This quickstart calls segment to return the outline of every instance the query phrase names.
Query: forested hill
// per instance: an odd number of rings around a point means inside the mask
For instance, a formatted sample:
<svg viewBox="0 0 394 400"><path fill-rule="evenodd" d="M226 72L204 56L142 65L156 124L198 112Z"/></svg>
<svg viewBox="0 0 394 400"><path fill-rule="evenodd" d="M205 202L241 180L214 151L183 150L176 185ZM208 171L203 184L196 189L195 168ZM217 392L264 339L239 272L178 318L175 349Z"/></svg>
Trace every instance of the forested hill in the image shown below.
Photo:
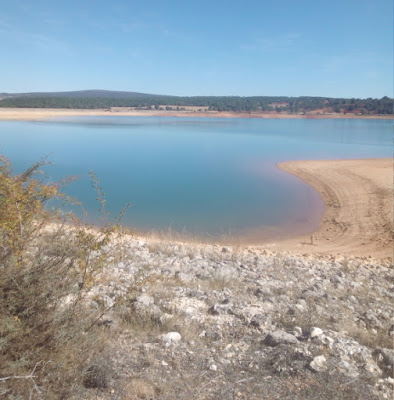
<svg viewBox="0 0 394 400"><path fill-rule="evenodd" d="M24 93L20 94L0 93L0 107L33 108L58 108L95 109L117 107L131 107L139 109L155 109L180 110L184 107L194 106L216 111L246 112L271 111L290 113L318 112L325 113L354 113L367 115L384 114L393 114L393 99L386 97L379 99L332 98L320 97L300 97L266 96L241 97L235 96L197 96L187 97L156 95L132 92L96 90L70 92Z"/></svg>
<svg viewBox="0 0 394 400"><path fill-rule="evenodd" d="M93 90L70 91L62 92L40 92L18 93L0 93L0 98L4 99L15 98L40 98L45 97L54 98L52 97L61 98L126 98L137 98L153 96L151 94L139 93L140 92L119 91L99 90L95 89Z"/></svg>

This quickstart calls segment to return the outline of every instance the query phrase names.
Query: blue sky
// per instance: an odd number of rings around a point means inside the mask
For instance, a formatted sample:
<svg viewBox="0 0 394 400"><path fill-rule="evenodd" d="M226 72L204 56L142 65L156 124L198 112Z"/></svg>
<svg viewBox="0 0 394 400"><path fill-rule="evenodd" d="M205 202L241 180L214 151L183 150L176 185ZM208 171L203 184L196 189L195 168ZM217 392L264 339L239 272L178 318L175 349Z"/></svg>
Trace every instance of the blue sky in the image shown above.
<svg viewBox="0 0 394 400"><path fill-rule="evenodd" d="M149 93L177 95L266 95L348 97L359 98L393 96L393 0L209 0L192 1L188 0L106 0L49 0L0 0L0 92L55 91L93 89L125 90Z"/></svg>

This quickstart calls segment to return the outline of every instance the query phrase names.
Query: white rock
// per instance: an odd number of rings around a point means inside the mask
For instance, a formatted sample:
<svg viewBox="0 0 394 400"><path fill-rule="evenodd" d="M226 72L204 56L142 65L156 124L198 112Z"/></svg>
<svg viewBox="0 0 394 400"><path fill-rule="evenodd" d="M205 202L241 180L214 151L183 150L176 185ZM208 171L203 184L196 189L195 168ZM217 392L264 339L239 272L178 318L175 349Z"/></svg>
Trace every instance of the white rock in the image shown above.
<svg viewBox="0 0 394 400"><path fill-rule="evenodd" d="M310 338L314 338L323 334L323 330L317 327L312 327L310 330L309 334Z"/></svg>
<svg viewBox="0 0 394 400"><path fill-rule="evenodd" d="M327 368L326 363L326 359L323 354L319 356L315 357L309 365L310 369L315 372L322 372L326 370Z"/></svg>
<svg viewBox="0 0 394 400"><path fill-rule="evenodd" d="M177 332L168 332L170 333L163 334L159 336L159 339L166 344L166 346L174 345L179 343L181 340L181 335Z"/></svg>
<svg viewBox="0 0 394 400"><path fill-rule="evenodd" d="M293 333L297 338L302 337L303 334L302 329L301 327L297 326L295 327L294 328L294 333Z"/></svg>
<svg viewBox="0 0 394 400"><path fill-rule="evenodd" d="M217 371L217 366L214 364L213 364L208 368L213 371Z"/></svg>
<svg viewBox="0 0 394 400"><path fill-rule="evenodd" d="M136 300L137 300L137 302L145 306L148 306L154 304L154 300L153 297L149 296L145 294L138 296Z"/></svg>
<svg viewBox="0 0 394 400"><path fill-rule="evenodd" d="M358 368L354 365L343 359L342 360L341 359L337 365L337 367L338 371L345 375L350 377L353 378L357 378L359 375Z"/></svg>

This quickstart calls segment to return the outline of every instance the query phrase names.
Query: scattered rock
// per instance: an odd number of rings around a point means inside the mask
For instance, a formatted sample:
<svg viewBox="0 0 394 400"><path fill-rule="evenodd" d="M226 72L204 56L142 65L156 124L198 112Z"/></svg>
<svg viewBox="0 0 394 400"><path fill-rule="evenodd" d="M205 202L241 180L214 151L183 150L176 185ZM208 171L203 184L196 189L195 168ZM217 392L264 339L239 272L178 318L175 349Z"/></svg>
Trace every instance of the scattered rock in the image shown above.
<svg viewBox="0 0 394 400"><path fill-rule="evenodd" d="M129 239L123 262L104 267L99 285L92 288L86 303L93 309L116 304L105 316L115 334L122 326L122 337L114 346L113 358L117 360L120 376L126 381L137 377L129 375L138 370L138 378L161 388L181 387L183 376L205 385L200 397L221 398L229 386L234 394L242 391L245 399L256 389L255 398L272 398L271 386L285 384L288 377L297 376L301 380L311 374L308 370L318 373L329 371L323 378L329 384L335 379L338 384L346 383L346 389L352 388L353 398L390 398L393 351L389 349L394 329L392 323L394 291L394 271L389 264L367 258L361 261L349 259L350 264L358 268L344 269L343 260L333 256L316 255L305 257L283 252L267 251L258 247L236 250L230 247L214 246L167 242L161 243ZM131 293L130 286L140 294L124 315L118 313L117 300L124 299L127 306ZM138 335L133 335L133 318L127 319L128 314L137 312L141 319ZM207 387L206 377L212 379L216 374L211 371L223 371L223 375ZM155 398L153 389L144 394L130 394L138 398ZM151 334L159 328L167 332L154 341ZM316 379L318 389L325 390L323 381ZM276 372L282 374L279 381L275 376ZM361 384L365 391L356 392ZM86 385L99 387L99 382ZM269 392L259 393L260 387ZM111 279L105 281L106 273Z"/></svg>
<svg viewBox="0 0 394 400"><path fill-rule="evenodd" d="M136 298L136 302L143 306L147 307L154 304L154 300L153 297L149 296L145 294L144 294L142 295L141 295Z"/></svg>
<svg viewBox="0 0 394 400"><path fill-rule="evenodd" d="M277 346L281 344L294 344L298 343L298 342L297 338L293 335L289 333L282 331L276 331L268 334L264 340L263 343L268 346L273 347Z"/></svg>
<svg viewBox="0 0 394 400"><path fill-rule="evenodd" d="M309 367L313 372L322 372L326 370L327 368L326 363L326 359L324 355L321 355L316 357L310 362Z"/></svg>
<svg viewBox="0 0 394 400"><path fill-rule="evenodd" d="M308 335L309 337L313 339L314 338L319 336L323 334L323 330L317 327L312 327L309 332Z"/></svg>
<svg viewBox="0 0 394 400"><path fill-rule="evenodd" d="M340 360L336 367L338 371L339 372L344 375L352 378L356 378L359 376L359 372L357 366L348 362L349 361L344 360Z"/></svg>
<svg viewBox="0 0 394 400"><path fill-rule="evenodd" d="M163 334L159 336L159 339L163 342L164 342L166 346L174 345L178 344L181 340L181 335L177 332L168 332L170 333Z"/></svg>
<svg viewBox="0 0 394 400"><path fill-rule="evenodd" d="M298 339L303 336L303 332L301 327L295 326L293 331L292 334Z"/></svg>

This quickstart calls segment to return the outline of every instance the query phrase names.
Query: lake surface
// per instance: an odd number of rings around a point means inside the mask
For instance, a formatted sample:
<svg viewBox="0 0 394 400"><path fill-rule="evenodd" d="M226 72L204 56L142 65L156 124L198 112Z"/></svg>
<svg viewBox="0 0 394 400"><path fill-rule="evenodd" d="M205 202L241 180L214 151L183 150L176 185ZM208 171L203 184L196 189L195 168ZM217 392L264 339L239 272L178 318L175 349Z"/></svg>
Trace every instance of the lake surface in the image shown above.
<svg viewBox="0 0 394 400"><path fill-rule="evenodd" d="M45 169L52 180L69 176L77 176L79 180L69 186L65 192L81 200L89 214L87 222L99 224L99 206L95 200L96 196L89 182L88 170L94 170L107 197L108 210L115 217L126 203L131 202L132 206L123 219L123 223L140 231L159 230L171 230L204 237L238 236L257 239L307 233L313 231L319 224L324 207L316 192L298 179L277 169L276 163L288 160L392 157L392 123L388 120L292 120L173 118L169 117L77 117L35 122L0 121L0 152L10 159L16 172L21 171L47 154L55 166Z"/></svg>

